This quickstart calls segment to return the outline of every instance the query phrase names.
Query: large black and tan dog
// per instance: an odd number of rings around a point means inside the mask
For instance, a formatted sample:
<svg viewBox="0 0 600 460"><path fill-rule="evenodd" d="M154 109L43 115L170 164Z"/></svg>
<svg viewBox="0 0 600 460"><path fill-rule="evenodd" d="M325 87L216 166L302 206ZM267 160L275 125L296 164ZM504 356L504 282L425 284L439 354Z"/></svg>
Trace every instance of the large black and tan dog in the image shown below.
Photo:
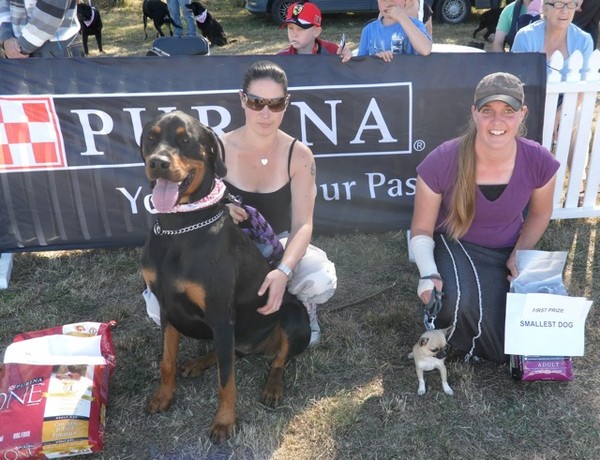
<svg viewBox="0 0 600 460"><path fill-rule="evenodd" d="M265 304L267 299L256 295L269 269L268 264L255 246L233 221L221 201L212 202L226 169L221 159L222 144L215 134L193 117L179 110L161 115L145 125L142 133L141 146L146 175L153 185L152 200L158 212L158 222L146 243L142 260L143 278L159 301L163 344L160 386L148 404L149 413L168 410L173 400L176 383L177 353L181 334L200 339L214 339L214 351L184 365L183 377L196 377L212 365L217 364L219 404L210 432L212 442L222 442L232 434L235 424L236 388L234 378L235 353L261 353L272 358L268 378L262 393L262 402L271 406L277 406L283 398L283 378L284 368L289 358L304 351L309 344L310 330L308 315L303 304L287 293L279 312L269 315L260 315L256 310Z"/></svg>

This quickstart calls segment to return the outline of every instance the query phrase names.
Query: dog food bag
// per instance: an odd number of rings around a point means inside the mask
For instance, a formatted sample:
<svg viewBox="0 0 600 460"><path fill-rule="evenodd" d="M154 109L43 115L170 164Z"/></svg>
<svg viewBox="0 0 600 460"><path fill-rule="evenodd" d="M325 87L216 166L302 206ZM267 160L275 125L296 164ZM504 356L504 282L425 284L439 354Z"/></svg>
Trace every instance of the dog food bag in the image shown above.
<svg viewBox="0 0 600 460"><path fill-rule="evenodd" d="M561 295L568 295L567 291L562 278L562 273L567 255L565 251L550 252L531 250L517 251L517 267L520 275L511 282L511 292L522 293L540 292ZM573 381L573 365L572 358L568 356L540 356L510 355L510 368L511 376L514 380L527 381Z"/></svg>
<svg viewBox="0 0 600 460"><path fill-rule="evenodd" d="M513 379L523 381L536 381L540 380L561 381L569 381L573 380L573 365L571 357L533 356L510 355L510 365L511 375Z"/></svg>
<svg viewBox="0 0 600 460"><path fill-rule="evenodd" d="M19 334L6 349L4 356L4 364L0 366L0 459L48 459L99 452L103 449L106 407L108 400L108 383L116 363L110 329L117 323L84 322Z"/></svg>

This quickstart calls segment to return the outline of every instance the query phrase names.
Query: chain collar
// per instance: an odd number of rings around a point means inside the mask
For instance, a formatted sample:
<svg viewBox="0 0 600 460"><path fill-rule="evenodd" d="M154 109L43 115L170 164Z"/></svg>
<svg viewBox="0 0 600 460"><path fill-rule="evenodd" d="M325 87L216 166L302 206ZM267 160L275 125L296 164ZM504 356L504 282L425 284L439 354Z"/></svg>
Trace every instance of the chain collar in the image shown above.
<svg viewBox="0 0 600 460"><path fill-rule="evenodd" d="M199 223L186 227L175 230L163 230L158 222L156 222L153 228L154 234L160 236L164 235L167 236L171 236L178 235L196 230L210 225L218 220L223 214L225 210L222 210L214 216L209 219Z"/></svg>

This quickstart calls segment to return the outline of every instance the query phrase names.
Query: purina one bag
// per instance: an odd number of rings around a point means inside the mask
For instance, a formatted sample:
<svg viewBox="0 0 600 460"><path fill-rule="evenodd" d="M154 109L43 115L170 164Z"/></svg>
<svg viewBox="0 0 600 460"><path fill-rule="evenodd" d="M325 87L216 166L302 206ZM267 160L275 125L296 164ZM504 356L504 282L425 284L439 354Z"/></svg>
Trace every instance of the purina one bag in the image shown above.
<svg viewBox="0 0 600 460"><path fill-rule="evenodd" d="M115 323L82 322L17 335L6 350L3 364L0 368L0 459L33 459L56 458L82 454L99 452L103 449L106 407L108 400L108 383L116 363L110 329Z"/></svg>

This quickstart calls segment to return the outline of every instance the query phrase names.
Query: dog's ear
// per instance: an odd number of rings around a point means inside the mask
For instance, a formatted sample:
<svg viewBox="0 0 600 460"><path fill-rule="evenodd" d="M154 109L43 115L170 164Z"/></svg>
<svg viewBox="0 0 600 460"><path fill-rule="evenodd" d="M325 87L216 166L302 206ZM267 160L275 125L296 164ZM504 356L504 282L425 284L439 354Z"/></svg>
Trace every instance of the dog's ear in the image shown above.
<svg viewBox="0 0 600 460"><path fill-rule="evenodd" d="M454 326L452 325L446 328L441 330L444 334L447 339L451 334L452 334L454 330Z"/></svg>
<svg viewBox="0 0 600 460"><path fill-rule="evenodd" d="M218 178L222 178L226 176L227 170L223 160L224 154L224 148L223 144L221 140L213 130L209 127L207 127L211 134L212 139L211 152L211 156L213 163L215 173Z"/></svg>
<svg viewBox="0 0 600 460"><path fill-rule="evenodd" d="M426 346L429 341L429 338L427 337L421 337L418 342L420 347L422 347Z"/></svg>
<svg viewBox="0 0 600 460"><path fill-rule="evenodd" d="M144 146L147 137L152 125L154 124L155 120L150 120L152 121L149 121L143 126L141 135L140 136L139 144L140 148L140 153L144 164L146 163L146 159L144 155Z"/></svg>

